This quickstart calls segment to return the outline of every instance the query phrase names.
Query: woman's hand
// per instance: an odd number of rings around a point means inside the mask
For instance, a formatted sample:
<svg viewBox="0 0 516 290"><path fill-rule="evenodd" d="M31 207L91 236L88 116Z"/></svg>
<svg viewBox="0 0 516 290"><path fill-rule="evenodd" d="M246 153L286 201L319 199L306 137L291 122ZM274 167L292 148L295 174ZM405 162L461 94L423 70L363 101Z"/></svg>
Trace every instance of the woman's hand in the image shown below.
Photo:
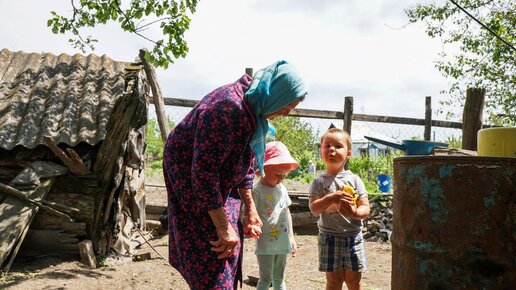
<svg viewBox="0 0 516 290"><path fill-rule="evenodd" d="M244 229L244 236L250 237L254 239L258 239L261 233L262 233L261 228L263 224L260 218L256 209L256 206L252 197L251 189L239 188L239 192L241 199L245 206L245 209L243 214L242 221Z"/></svg>
<svg viewBox="0 0 516 290"><path fill-rule="evenodd" d="M236 233L232 226L228 220L225 213L224 208L219 208L208 212L214 224L218 238L218 240L214 241L208 241L213 246L210 250L220 254L216 257L219 259L227 258L232 256L239 242L239 238Z"/></svg>
<svg viewBox="0 0 516 290"><path fill-rule="evenodd" d="M244 231L244 235L254 239L258 239L261 233L262 233L261 228L263 224L253 204L253 209L246 210L244 213L244 216L242 220L243 221Z"/></svg>
<svg viewBox="0 0 516 290"><path fill-rule="evenodd" d="M237 246L239 242L239 238L231 225L227 227L223 228L216 228L218 239L217 241L210 241L210 243L213 247L210 250L215 252L220 253L216 258L221 259L231 257L234 253L234 251Z"/></svg>

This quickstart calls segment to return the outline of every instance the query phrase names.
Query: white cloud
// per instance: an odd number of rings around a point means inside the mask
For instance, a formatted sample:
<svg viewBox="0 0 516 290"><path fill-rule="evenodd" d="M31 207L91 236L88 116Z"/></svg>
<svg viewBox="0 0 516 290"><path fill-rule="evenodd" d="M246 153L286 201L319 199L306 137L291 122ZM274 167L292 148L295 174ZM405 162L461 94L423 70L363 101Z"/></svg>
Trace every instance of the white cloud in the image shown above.
<svg viewBox="0 0 516 290"><path fill-rule="evenodd" d="M198 99L216 87L236 80L244 71L245 67L260 68L279 59L285 59L293 63L305 77L311 89L307 98L300 107L316 109L337 110L343 109L343 96L351 95L355 97L355 108L361 108L359 113L424 118L424 96L432 96L436 108L440 90L445 89L446 83L433 66L433 62L441 48L438 42L427 37L421 26L413 25L402 28L408 21L402 10L416 2L408 0L400 1L308 1L258 1L220 0L216 1L200 1L186 36L190 49L186 59L180 59L166 70L158 70L160 85L165 96ZM30 0L0 0L0 19L1 47L13 50L63 52L72 54L78 52L68 45L67 36L53 35L45 25L52 9L62 12L69 10L70 1ZM94 53L107 55L116 60L132 60L137 56L139 48L152 45L140 38L117 31L114 24L89 31L100 40Z"/></svg>

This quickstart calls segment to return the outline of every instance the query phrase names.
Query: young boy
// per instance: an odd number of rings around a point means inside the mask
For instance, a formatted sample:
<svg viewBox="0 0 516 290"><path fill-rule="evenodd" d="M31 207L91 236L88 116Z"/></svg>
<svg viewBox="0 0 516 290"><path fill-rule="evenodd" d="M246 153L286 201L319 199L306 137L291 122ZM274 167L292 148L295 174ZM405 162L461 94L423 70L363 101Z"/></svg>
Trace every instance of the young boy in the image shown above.
<svg viewBox="0 0 516 290"><path fill-rule="evenodd" d="M257 285L257 289L268 289L272 281L273 289L286 289L284 278L287 256L290 253L294 254L297 249L297 245L294 239L291 215L288 206L292 203L285 186L281 183L289 172L298 167L298 162L292 158L286 146L280 142L269 142L266 146L264 161L264 170L265 176L261 176L259 180L253 187L252 192L259 216L263 223L262 233L256 243L256 252L259 268L259 280Z"/></svg>
<svg viewBox="0 0 516 290"><path fill-rule="evenodd" d="M319 270L326 273L326 290L342 289L344 281L349 290L362 290L361 279L362 273L366 268L365 250L361 230L362 225L361 220L367 217L370 212L368 197L363 181L349 170L345 170L345 165L351 155L351 139L348 133L338 128L331 128L321 137L321 157L327 168L326 173L319 176L312 182L309 192L310 196L309 205L312 213L319 216L318 226L319 230L318 240L319 254ZM351 195L346 193L351 191Z"/></svg>

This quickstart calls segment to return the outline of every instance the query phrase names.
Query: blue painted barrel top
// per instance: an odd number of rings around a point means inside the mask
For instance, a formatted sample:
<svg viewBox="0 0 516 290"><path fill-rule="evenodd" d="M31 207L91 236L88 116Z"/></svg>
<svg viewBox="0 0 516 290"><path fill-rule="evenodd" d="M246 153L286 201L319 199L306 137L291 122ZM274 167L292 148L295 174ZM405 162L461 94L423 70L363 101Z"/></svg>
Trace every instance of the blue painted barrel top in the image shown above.
<svg viewBox="0 0 516 290"><path fill-rule="evenodd" d="M516 158L457 156L407 156L394 159L394 177L395 187L393 205L394 209L392 241L392 288L397 290L430 289L454 290L459 289L516 289Z"/></svg>

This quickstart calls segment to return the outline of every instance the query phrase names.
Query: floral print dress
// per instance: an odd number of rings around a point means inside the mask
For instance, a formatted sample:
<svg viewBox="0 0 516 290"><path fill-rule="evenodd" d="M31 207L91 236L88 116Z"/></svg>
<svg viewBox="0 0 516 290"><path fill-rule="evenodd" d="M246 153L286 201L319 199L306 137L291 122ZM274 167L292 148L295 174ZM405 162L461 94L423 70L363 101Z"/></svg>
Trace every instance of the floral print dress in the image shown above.
<svg viewBox="0 0 516 290"><path fill-rule="evenodd" d="M249 146L249 142L256 129L252 108L244 99L244 94L249 88L251 78L246 74L236 82L219 88L205 96L171 132L165 145L163 163L165 181L168 194L169 263L179 271L192 289L234 289L242 278L242 254L243 230L239 222L240 202L237 188L251 188L254 175L252 168L253 154ZM216 241L218 237L208 211L221 207L225 207L228 218L241 240L235 251L235 255L227 259L217 259L217 253L210 250L211 246L210 241Z"/></svg>

